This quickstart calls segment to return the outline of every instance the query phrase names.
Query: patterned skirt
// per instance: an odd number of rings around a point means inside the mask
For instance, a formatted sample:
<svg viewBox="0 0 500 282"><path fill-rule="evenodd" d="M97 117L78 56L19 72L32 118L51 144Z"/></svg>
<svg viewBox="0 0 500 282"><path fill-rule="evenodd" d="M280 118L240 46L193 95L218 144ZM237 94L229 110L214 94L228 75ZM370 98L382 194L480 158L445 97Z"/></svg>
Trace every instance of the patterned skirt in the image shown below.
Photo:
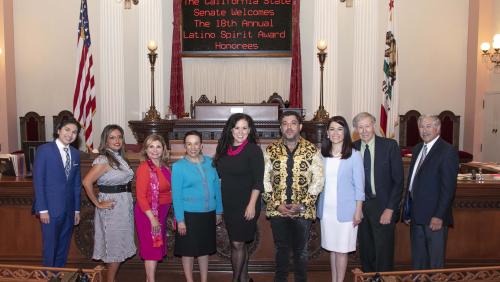
<svg viewBox="0 0 500 282"><path fill-rule="evenodd" d="M123 262L128 258L134 256L136 252L136 248L134 240L134 230L133 203L132 194L128 192L120 193L99 193L98 197L98 201L111 200L115 203L113 209L100 209L96 208L94 222L95 233L94 236L94 246L93 259L97 260L101 260L106 263L117 262Z"/></svg>

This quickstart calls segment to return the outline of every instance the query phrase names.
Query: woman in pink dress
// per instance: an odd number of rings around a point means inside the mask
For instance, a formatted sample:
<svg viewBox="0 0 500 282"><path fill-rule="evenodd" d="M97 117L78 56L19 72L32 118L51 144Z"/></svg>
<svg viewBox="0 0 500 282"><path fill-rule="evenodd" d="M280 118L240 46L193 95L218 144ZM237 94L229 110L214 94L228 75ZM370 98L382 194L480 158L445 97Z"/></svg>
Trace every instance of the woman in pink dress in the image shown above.
<svg viewBox="0 0 500 282"><path fill-rule="evenodd" d="M167 249L166 234L166 218L172 202L171 187L171 174L167 167L168 155L167 147L163 137L154 134L147 137L143 143L142 153L146 160L141 163L138 168L136 174L136 193L137 203L134 210L135 217L135 221L139 243L139 255L144 260L147 279L148 282L154 282L157 262L163 259L166 254Z"/></svg>

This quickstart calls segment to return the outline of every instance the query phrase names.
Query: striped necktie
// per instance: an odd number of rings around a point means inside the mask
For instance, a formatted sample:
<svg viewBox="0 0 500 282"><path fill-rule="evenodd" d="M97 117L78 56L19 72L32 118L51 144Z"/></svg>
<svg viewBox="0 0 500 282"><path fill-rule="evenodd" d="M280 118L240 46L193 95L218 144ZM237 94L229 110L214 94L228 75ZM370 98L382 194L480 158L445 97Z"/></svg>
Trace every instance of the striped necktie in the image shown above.
<svg viewBox="0 0 500 282"><path fill-rule="evenodd" d="M426 157L427 153L427 146L428 145L424 144L420 158L418 163L414 171L414 175L411 181L409 189L411 193L412 198L414 193L413 188L413 182L416 175L420 169Z"/></svg>
<svg viewBox="0 0 500 282"><path fill-rule="evenodd" d="M64 168L65 170L65 174L68 179L71 167L70 161L69 148L65 147L66 148L63 148L65 152L66 156L65 164Z"/></svg>
<svg viewBox="0 0 500 282"><path fill-rule="evenodd" d="M417 166L415 173L419 173L418 172L422 165L426 157L427 153L427 146L428 145L424 144L422 151L421 157Z"/></svg>

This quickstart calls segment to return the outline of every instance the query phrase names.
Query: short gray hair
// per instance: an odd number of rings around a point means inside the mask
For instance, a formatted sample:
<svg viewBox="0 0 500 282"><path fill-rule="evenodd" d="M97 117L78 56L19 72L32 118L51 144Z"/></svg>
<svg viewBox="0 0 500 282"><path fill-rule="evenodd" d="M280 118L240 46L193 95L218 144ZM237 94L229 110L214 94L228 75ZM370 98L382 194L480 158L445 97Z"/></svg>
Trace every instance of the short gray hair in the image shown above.
<svg viewBox="0 0 500 282"><path fill-rule="evenodd" d="M436 115L432 115L424 114L420 116L419 117L417 122L419 126L420 126L423 120L427 118L431 119L433 124L435 127L439 127L441 126L441 122L438 116Z"/></svg>
<svg viewBox="0 0 500 282"><path fill-rule="evenodd" d="M367 112L360 112L362 113L358 113L353 119L353 127L356 128L359 121L365 118L371 118L373 126L376 122L376 118L374 116Z"/></svg>

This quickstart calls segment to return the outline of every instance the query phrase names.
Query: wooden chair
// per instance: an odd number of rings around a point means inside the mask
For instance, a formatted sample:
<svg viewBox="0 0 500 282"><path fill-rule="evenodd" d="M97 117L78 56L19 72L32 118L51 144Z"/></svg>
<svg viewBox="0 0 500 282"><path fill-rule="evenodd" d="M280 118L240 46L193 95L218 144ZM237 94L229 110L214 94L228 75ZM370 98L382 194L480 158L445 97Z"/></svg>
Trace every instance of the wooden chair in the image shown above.
<svg viewBox="0 0 500 282"><path fill-rule="evenodd" d="M460 123L460 116L455 115L453 112L446 110L441 112L438 116L441 122L441 131L440 136L446 141L454 146L458 151L459 145Z"/></svg>
<svg viewBox="0 0 500 282"><path fill-rule="evenodd" d="M190 106L190 112L191 118L195 119L195 113L194 108L195 110L195 104L213 104L211 103L217 104L217 99L215 96L214 102L210 101L208 97L204 94L202 94L198 100L194 102L193 103L193 98L191 95ZM177 118L181 118L183 117L179 117Z"/></svg>
<svg viewBox="0 0 500 282"><path fill-rule="evenodd" d="M418 119L421 115L419 111L414 110L410 110L405 114L400 116L400 121L399 142L401 148L410 148L418 144L421 140L418 129Z"/></svg>
<svg viewBox="0 0 500 282"><path fill-rule="evenodd" d="M46 141L45 132L45 116L40 116L37 112L30 111L24 116L20 117L20 127L21 143L25 141Z"/></svg>
<svg viewBox="0 0 500 282"><path fill-rule="evenodd" d="M45 141L23 141L21 147L22 145L22 153L23 151L25 157L26 171L28 174L32 172L32 169L34 161L36 155L36 151L39 146L44 144L48 142Z"/></svg>
<svg viewBox="0 0 500 282"><path fill-rule="evenodd" d="M282 97L276 92L275 92L271 95L270 95L267 101L262 101L262 103L274 103L279 104L279 109L288 108L289 104L289 101L284 101Z"/></svg>

